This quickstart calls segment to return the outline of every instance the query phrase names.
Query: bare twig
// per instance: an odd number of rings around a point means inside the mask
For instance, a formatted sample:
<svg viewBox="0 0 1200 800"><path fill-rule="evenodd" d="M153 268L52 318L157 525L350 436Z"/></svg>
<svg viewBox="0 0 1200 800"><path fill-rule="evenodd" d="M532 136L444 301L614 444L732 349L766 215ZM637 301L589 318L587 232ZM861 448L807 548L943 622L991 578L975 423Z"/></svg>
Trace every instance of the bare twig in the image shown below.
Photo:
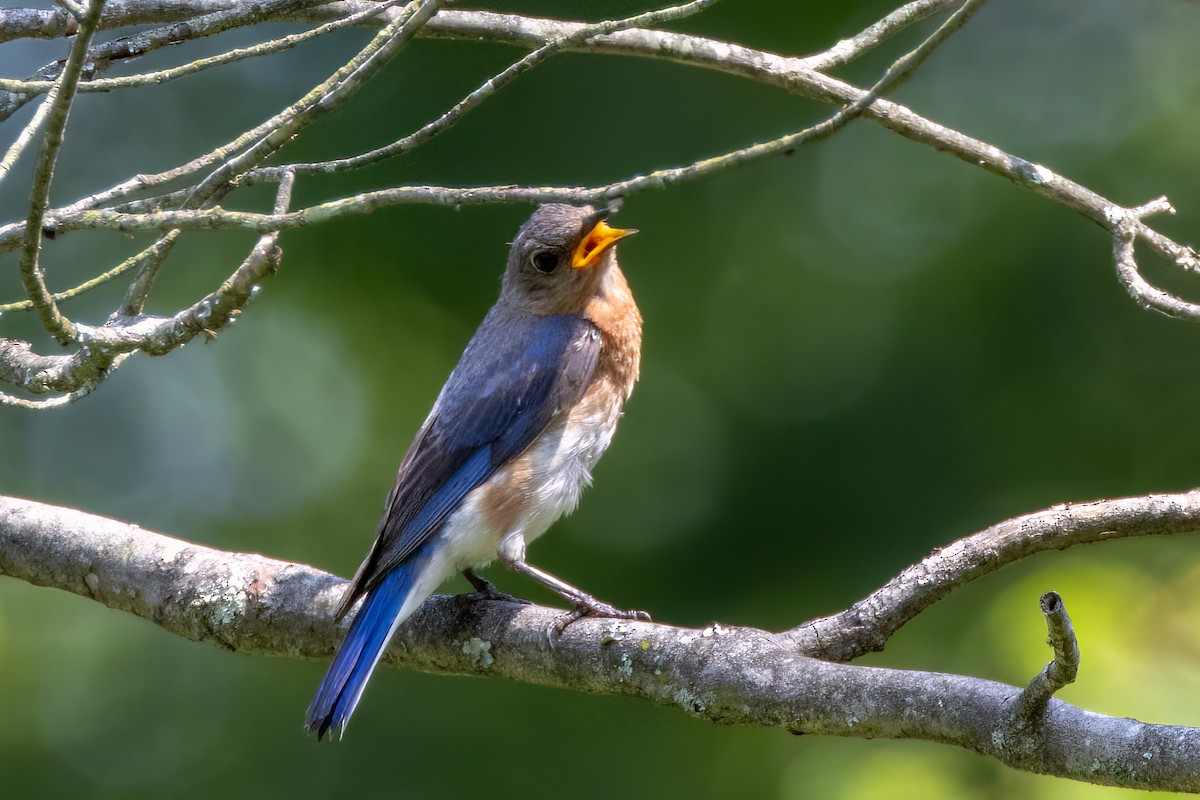
<svg viewBox="0 0 1200 800"><path fill-rule="evenodd" d="M349 62L299 100L250 133L244 134L231 143L231 149L235 151L252 142L251 146L239 155L226 161L198 185L187 205L195 205L208 199L216 190L259 163L289 140L299 129L328 113L353 94L373 75L400 52L403 46L429 21L443 0L416 0L407 6L399 16L383 28L378 35Z"/></svg>
<svg viewBox="0 0 1200 800"><path fill-rule="evenodd" d="M62 315L46 287L43 272L39 264L39 254L42 238L42 223L47 206L54 170L90 40L98 25L104 6L104 0L91 0L87 12L83 18L46 117L46 130L34 174L29 211L26 220L20 262L20 271L23 284L46 329L62 344L68 344L75 339L76 331L71 321Z"/></svg>
<svg viewBox="0 0 1200 800"><path fill-rule="evenodd" d="M898 8L852 37L840 41L828 50L807 56L802 59L807 67L820 71L828 71L849 62L876 47L898 33L923 20L961 4L961 0L916 0Z"/></svg>
<svg viewBox="0 0 1200 800"><path fill-rule="evenodd" d="M1051 698L1040 725L1021 728L1013 725L1013 700L1021 693L1017 687L959 675L828 663L799 655L790 638L756 629L713 625L701 631L651 623L584 619L550 642L544 632L561 618L562 610L499 601L434 596L399 629L384 664L440 673L501 677L581 691L637 697L710 721L776 727L796 733L924 739L969 748L1018 768L1095 783L1200 792L1200 730L1105 716ZM61 588L147 619L180 636L246 653L323 658L331 653L341 636L333 616L346 582L310 567L250 554L222 552L80 512L0 496L0 572L39 585Z"/></svg>
<svg viewBox="0 0 1200 800"><path fill-rule="evenodd" d="M1062 599L1056 592L1048 592L1040 597L1040 606L1046 619L1048 631L1048 642L1054 651L1054 659L1046 664L1042 671L1034 677L1021 693L1017 702L1017 718L1027 725L1043 723L1048 701L1058 690L1075 681L1079 669L1080 654L1073 626Z"/></svg>
<svg viewBox="0 0 1200 800"><path fill-rule="evenodd" d="M706 158L684 167L660 170L630 180L605 187L604 201L647 188L659 188L681 180L694 180L713 173L784 153L802 145L825 138L855 119L882 94L894 88L907 78L931 52L964 24L983 4L984 0L969 0L919 46L894 63L876 83L854 102L821 123L767 142L757 144L714 157ZM288 165L279 169L294 169L303 174L340 171L361 167L414 148L451 125L464 113L503 85L559 50L583 43L588 39L644 24L655 24L699 11L709 3L696 2L619 21L585 26L564 37L550 41L481 86L441 117L415 133L390 145L350 158L317 163ZM258 175L270 176L271 170L261 170Z"/></svg>
<svg viewBox="0 0 1200 800"><path fill-rule="evenodd" d="M863 104L864 108L880 95L889 91L908 78L927 57L951 35L962 27L982 7L986 0L966 0L952 15L916 48L895 62L878 82L867 91L866 97L855 101L854 105Z"/></svg>
<svg viewBox="0 0 1200 800"><path fill-rule="evenodd" d="M452 126L467 113L509 83L555 54L580 44L592 37L630 28L676 20L698 13L718 0L693 0L686 3L625 18L586 25L567 36L549 41L485 82L437 118L413 133L382 147L351 157L320 162L290 164L257 170L246 175L247 183L263 179L272 179L281 172L290 171L298 175L335 173L355 169L413 150Z"/></svg>
<svg viewBox="0 0 1200 800"><path fill-rule="evenodd" d="M88 395L98 387L109 370L105 370L83 383L81 387L69 393L49 398L32 399L20 397L6 392L0 392L0 405L4 405L32 410L42 410L66 406ZM113 360L114 369L125 358L123 356Z"/></svg>
<svg viewBox="0 0 1200 800"><path fill-rule="evenodd" d="M61 233L86 228L163 231L233 227L266 233L403 203L465 204L482 202L549 201L606 203L617 197L695 178L779 152L841 125L858 113L909 137L932 145L1005 176L1088 216L1113 232L1118 246L1132 234L1182 268L1196 268L1196 252L1149 229L1140 219L1126 223L1119 238L1115 228L1125 217L1114 213L1117 205L1049 170L921 118L905 108L875 95L904 77L908 68L978 5L961 5L951 21L914 53L894 65L873 90L862 91L805 67L811 60L787 58L701 37L635 28L587 37L588 25L477 12L440 12L428 23L429 32L445 36L483 38L543 48L561 46L596 51L652 56L731 72L842 105L842 110L825 122L791 136L673 169L659 170L601 186L585 187L474 187L400 186L322 203L285 214L265 214L199 207L216 200L246 178L245 171L275 148L284 132L308 112L302 101L234 141L171 171L135 178L48 213L45 225ZM860 33L856 53L945 4L912 3L877 23L877 30ZM200 185L113 209L98 208L133 192L189 176L221 163ZM333 9L302 8L293 14L315 18L333 11L336 19L376 7L347 0ZM23 224L0 227L0 251L20 244ZM139 279L122 311L137 313L150 281ZM1149 293L1143 294L1162 305L1175 298ZM155 261L149 259L141 277L153 278ZM1140 276L1134 271L1128 284L1141 289ZM380 14L396 24L397 13ZM1132 263L1117 256L1119 267Z"/></svg>
<svg viewBox="0 0 1200 800"><path fill-rule="evenodd" d="M184 344L196 335L202 333L211 338L220 328L233 321L243 308L258 292L259 282L277 270L281 254L276 245L278 233L268 233L260 238L247 258L219 288L172 318L157 321L150 335L155 341L153 345L137 342L138 348L151 354L160 355ZM274 207L276 213L283 213L290 203L295 179L294 175L285 174L281 180Z"/></svg>
<svg viewBox="0 0 1200 800"><path fill-rule="evenodd" d="M394 57L436 10L442 0L421 0L409 4L401 15L377 34L371 42L345 65L299 100L257 128L262 138L245 134L226 147L232 151L255 142L238 156L224 162L189 193L183 204L184 208L195 208L220 198L233 188L234 179L267 157L293 136L297 130L332 110L355 92L390 59ZM119 313L129 315L140 313L159 270L179 234L178 229L170 231L145 252L144 266L126 294ZM281 213L288 204L276 204L276 212ZM289 182L294 180L294 173L286 172Z"/></svg>
<svg viewBox="0 0 1200 800"><path fill-rule="evenodd" d="M353 60L305 97L254 131L263 137L239 156L226 161L201 184L185 192L184 211L220 196L233 187L232 180L242 171L268 155L299 128L332 108L356 89L369 76L372 60L380 54L394 53L404 37L408 38L431 13L435 4L412 5L406 14L400 16ZM167 233L147 249L108 272L102 278L68 292L74 294L124 272L135 265L141 267L115 319L101 329L86 329L89 347L83 352L59 362L50 371L44 368L23 370L21 387L35 393L48 390L70 390L63 380L67 375L90 384L100 374L111 374L107 361L114 355L128 353L130 348L162 353L174 345L170 341L140 345L134 339L151 331L138 319L133 325L126 319L140 313L155 275L177 238L180 229L168 228ZM594 26L586 35L609 31L650 20L673 19L703 8L714 0L699 1L633 18ZM543 54L528 60L531 65L568 43L548 44ZM248 134L222 149L230 152L253 139ZM83 356L90 356L92 364L84 363ZM280 207L273 216L283 213L287 209ZM68 230L55 225L55 232ZM24 304L8 304L18 308Z"/></svg>
<svg viewBox="0 0 1200 800"><path fill-rule="evenodd" d="M197 192L194 188L188 195L196 203L211 200L218 187L255 164L283 144L296 128L322 115L339 100L349 96L380 66L396 54L412 35L424 25L438 4L428 0L419 0L399 13L372 41L349 62L295 103L242 135L186 163L160 173L137 175L106 190L81 199L63 209L70 214L84 211L127 196L134 192L163 185L192 175L217 165L222 165L207 177ZM7 249L0 240L0 253ZM229 161L230 157L240 151L241 155ZM9 226L4 226L0 232L7 232ZM377 8L372 2L368 7ZM392 38L399 31L399 38Z"/></svg>
<svg viewBox="0 0 1200 800"><path fill-rule="evenodd" d="M1 184L25 149L40 131L56 101L58 87L61 85L61 78L54 81L47 97L0 160L0 182Z"/></svg>
<svg viewBox="0 0 1200 800"><path fill-rule="evenodd" d="M184 3L158 4L157 9L148 4L139 4L139 9L131 10L128 2L107 3L101 22L101 28L116 28L150 22L160 26L94 45L88 51L86 77L98 77L117 60L135 58L164 47L217 34L233 28L255 24L285 13L301 13L308 7L323 4L325 0L257 0L250 2ZM29 9L0 9L0 42L13 38L52 38L73 33L70 27L78 22L63 12L45 12ZM37 95L24 92L5 92L0 89L0 123ZM44 66L26 80L35 81L56 80L64 63L56 60ZM39 34L13 35L23 29L19 19L36 27L45 23ZM370 10L376 3L364 3L351 14Z"/></svg>
<svg viewBox="0 0 1200 800"><path fill-rule="evenodd" d="M20 342L0 341L0 348L13 359L0 378L32 393L67 392L70 397L31 401L6 394L0 397L0 403L30 407L51 407L83 395L112 372L126 355L137 350L153 354L166 353L200 332L210 334L237 314L252 294L255 282L278 260L274 234L264 236L245 263L217 291L169 319L130 316L139 313L158 269L179 234L173 229L131 260L142 268L128 292L120 310L126 314L103 327L73 326L70 334L82 342L78 351L70 356L47 359L35 355ZM229 153L253 142L240 156L228 160L190 193L185 205L202 203L228 192L232 178L277 148L302 125L327 112L355 91L425 23L438 6L438 0L423 0L413 3L374 39L372 43L333 76L259 129L261 138L246 135L228 145ZM281 198L290 197L293 178L289 176ZM276 213L285 213L287 202L276 203ZM126 269L125 263L108 274ZM39 217L37 230L40 237L42 221ZM46 292L49 303L54 299Z"/></svg>
<svg viewBox="0 0 1200 800"><path fill-rule="evenodd" d="M864 95L864 91L808 67L804 59L788 57L696 36L658 31L630 30L588 40L579 48L589 51L648 57L725 72L763 82L812 99L841 104L853 103ZM1107 215L1117 204L1042 165L1017 157L995 146L933 122L896 103L880 98L863 112L863 116L900 135L952 155L969 164L990 171L1080 213L1110 232L1114 228ZM481 39L528 47L571 32L579 24L511 15L446 10L439 14L425 30L426 35L475 41ZM1163 258L1183 269L1200 270L1200 255L1194 249L1175 242L1142 224L1136 226L1137 236ZM308 12L319 18L326 9L320 8ZM4 237L0 228L0 247Z"/></svg>
<svg viewBox="0 0 1200 800"><path fill-rule="evenodd" d="M596 189L514 189L456 190L433 187L402 187L363 194L284 215L265 215L208 208L197 213L171 210L141 214L122 212L90 212L86 216L92 225L100 226L113 219L119 229L178 227L189 228L250 227L261 231L278 230L395 203L418 202L431 203L500 202L526 198L543 202L568 201L604 204L627 194L692 179L777 154L829 135L860 115L884 92L901 83L942 42L960 28L987 0L967 0L953 15L919 46L894 63L874 86L827 120L799 132L697 162L684 167L661 170ZM285 165L288 174L338 171L362 166L418 145L444 129L497 88L562 48L648 21L678 18L702 9L709 2L699 1L614 22L587 26L543 46L472 93L448 112L411 136L383 148L341 161ZM64 218L55 224L64 232L74 229L72 222ZM268 176L273 172L264 169L259 175ZM231 161L224 167L235 172Z"/></svg>
<svg viewBox="0 0 1200 800"><path fill-rule="evenodd" d="M117 312L119 316L131 317L142 313L145 303L162 266L178 240L181 231L174 229L157 238L150 246L124 262L137 267L138 271L128 288Z"/></svg>
<svg viewBox="0 0 1200 800"><path fill-rule="evenodd" d="M307 31L262 42L248 47L238 48L213 56L166 69L115 78L98 78L81 83L78 91L82 93L108 92L119 89L162 84L215 67L233 63L250 58L284 51L337 29L359 24L365 19L388 10L409 0L382 0L368 8L360 10ZM27 95L36 95L50 90L56 81L50 80L17 80L0 78L0 90Z"/></svg>
<svg viewBox="0 0 1200 800"><path fill-rule="evenodd" d="M803 652L828 660L848 661L870 652L881 650L892 635L913 618L960 586L1031 555L1104 540L1136 536L1176 534L1200 529L1200 489L1185 493L1153 495L1061 505L1046 510L1008 520L939 549L845 611L803 624L787 633Z"/></svg>
<svg viewBox="0 0 1200 800"><path fill-rule="evenodd" d="M269 0L265 2L235 4L231 7L190 19L183 25L170 25L95 45L88 51L89 77L100 76L114 61L141 56L164 46L209 36L284 13L303 14L306 8L321 5L335 24L361 24L369 17L380 13L379 3L324 4L324 0ZM812 69L826 70L849 62L911 25L958 4L961 0L915 0L896 10L854 36L839 42L830 50L804 58ZM0 9L0 39L30 37L51 38L69 33L69 22L53 12L43 12L30 9ZM46 88L60 74L62 62L51 62L24 81L0 79L0 92L7 90L8 96L0 95L0 122L5 119ZM109 80L99 78L84 84L79 91L102 91L139 83L132 77ZM116 27L148 21L135 16L121 17L110 3L101 27ZM210 6L175 4L174 14L183 14ZM169 70L140 76L143 80L164 79ZM161 11L157 23L171 18ZM320 35L310 31L296 36Z"/></svg>
<svg viewBox="0 0 1200 800"><path fill-rule="evenodd" d="M166 241L171 234L167 234L156 241L153 245L101 274L67 290L52 294L53 299L58 302L76 297L113 280L130 271L143 266L147 258L158 258L170 245ZM31 300L0 304L0 313L16 310L25 310L34 308Z"/></svg>
<svg viewBox="0 0 1200 800"><path fill-rule="evenodd" d="M581 49L658 58L719 70L765 82L812 98L846 105L862 100L866 92L806 67L802 59L788 58L732 44L683 34L635 29L590 38L579 45ZM900 134L1005 177L1048 198L1081 213L1108 230L1113 230L1106 213L1118 205L1045 167L1007 153L994 146L932 122L889 100L877 99L861 115ZM658 173L600 187L521 187L499 186L462 189L447 187L405 187L359 196L366 200L360 212L400 202L427 202L447 204L524 201L539 202L603 202L609 197L664 185ZM539 46L577 31L584 24L527 18L513 15L442 10L424 29L427 34L475 40L503 41L524 46ZM93 208L141 188L161 184L204 168L193 162L170 172L137 178L59 210L68 218L79 210ZM1192 248L1179 244L1139 223L1135 231L1158 254L1183 268L1195 268L1200 259ZM102 216L97 223L100 227L162 228L146 219L137 222ZM346 201L334 201L315 215L357 213ZM12 248L12 225L0 227L0 252ZM320 19L325 7L298 14L297 18ZM242 218L231 224L257 229L261 221ZM215 227L223 221L190 222L183 227ZM348 0L337 11L348 13L362 6ZM270 229L276 221L266 221L261 229ZM72 228L85 226L66 220Z"/></svg>
<svg viewBox="0 0 1200 800"><path fill-rule="evenodd" d="M98 207L104 203L123 197L134 191L159 185L186 176L220 161L236 149L236 143L230 143L206 155L174 169L153 175L142 175L68 206L63 212L71 212ZM580 47L598 41L607 41L611 35L589 37L581 35L589 26L575 23L553 23L554 27L544 42L539 43L542 48L557 42L575 42L578 38ZM909 22L914 21L933 11L952 4L913 3L920 12L909 16ZM259 137L269 130L274 120L270 120L245 135L251 139ZM375 3L344 3L337 6L338 13L352 7L370 9L375 7ZM880 21L881 30L896 31L898 26ZM6 228L0 228L0 250L4 247L4 234L8 232ZM430 25L436 24L440 17L450 12L443 11L431 21ZM873 37L860 35L865 43ZM656 180L658 176L649 176L650 183ZM280 11L281 7L275 6L271 11ZM534 23L550 21L529 20ZM158 39L168 38L160 34ZM484 15L494 17L498 15Z"/></svg>
<svg viewBox="0 0 1200 800"><path fill-rule="evenodd" d="M1165 213L1174 214L1175 210L1166 197L1160 197L1133 209L1125 209L1115 206L1109 210L1113 226L1113 243L1114 262L1118 279L1133 299L1146 310L1153 310L1178 319L1189 321L1200 321L1200 305L1183 300L1155 287L1146 280L1139 270L1135 255L1135 246L1140 230L1145 228L1141 221L1151 215Z"/></svg>
<svg viewBox="0 0 1200 800"><path fill-rule="evenodd" d="M219 329L233 321L258 291L259 283L277 270L281 255L276 243L277 234L269 233L260 238L246 259L219 288L171 317L138 316L134 317L116 317L101 327L76 325L80 348L70 355L46 357L34 354L28 343L0 338L0 382L14 385L34 394L62 392L64 396L35 400L30 400L0 392L0 404L32 408L51 408L67 404L85 396L118 368L130 354L139 351L154 355L162 355L185 344L199 334L212 338ZM277 214L287 210L294 184L294 177L286 174L280 181L275 204Z"/></svg>

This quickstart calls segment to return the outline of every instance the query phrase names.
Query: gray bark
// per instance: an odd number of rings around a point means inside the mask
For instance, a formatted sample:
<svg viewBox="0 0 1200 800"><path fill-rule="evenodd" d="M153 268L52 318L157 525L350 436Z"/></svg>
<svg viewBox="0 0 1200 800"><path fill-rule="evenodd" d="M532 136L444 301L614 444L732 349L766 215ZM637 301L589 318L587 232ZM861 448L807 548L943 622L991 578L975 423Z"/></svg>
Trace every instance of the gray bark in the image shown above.
<svg viewBox="0 0 1200 800"><path fill-rule="evenodd" d="M793 635L715 625L699 630L650 623L585 618L559 635L549 633L564 611L479 598L434 596L399 631L383 663L410 669L464 675L488 675L581 691L638 697L718 723L773 726L798 734L927 739L976 751L1023 770L1127 787L1200 791L1200 729L1147 723L1095 714L1050 697L1031 702L1021 688L967 676L849 665L813 659ZM77 511L0 496L0 574L72 592L150 620L174 634L241 652L311 658L328 658L341 636L333 617L346 581L310 567L251 554L222 552ZM1200 511L1200 493L1172 496L1165 507ZM1139 523L1153 528L1164 504L1143 505ZM1108 507L1128 515L1141 497Z"/></svg>

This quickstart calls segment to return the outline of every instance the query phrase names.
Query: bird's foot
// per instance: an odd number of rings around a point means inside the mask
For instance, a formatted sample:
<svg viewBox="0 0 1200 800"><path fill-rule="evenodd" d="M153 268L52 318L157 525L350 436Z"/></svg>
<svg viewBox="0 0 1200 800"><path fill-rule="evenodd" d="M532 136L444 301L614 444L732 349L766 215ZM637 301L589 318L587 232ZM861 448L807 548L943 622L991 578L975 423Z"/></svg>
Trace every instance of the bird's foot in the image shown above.
<svg viewBox="0 0 1200 800"><path fill-rule="evenodd" d="M514 596L498 589L495 584L480 576L472 570L463 570L463 575L474 588L475 592L466 596L470 599L475 600L497 601L525 605L530 605L531 601Z"/></svg>
<svg viewBox="0 0 1200 800"><path fill-rule="evenodd" d="M623 610L602 602L593 597L585 595L574 600L576 606L554 625L554 630L561 635L570 625L586 617L612 618L648 622L652 621L650 616L646 611L638 610Z"/></svg>

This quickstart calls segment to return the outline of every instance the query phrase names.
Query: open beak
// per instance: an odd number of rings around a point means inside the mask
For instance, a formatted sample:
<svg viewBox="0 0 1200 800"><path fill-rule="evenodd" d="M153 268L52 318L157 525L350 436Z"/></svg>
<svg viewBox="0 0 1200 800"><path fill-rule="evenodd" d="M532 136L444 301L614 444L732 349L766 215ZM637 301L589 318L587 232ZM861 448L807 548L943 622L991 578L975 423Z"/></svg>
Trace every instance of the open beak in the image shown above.
<svg viewBox="0 0 1200 800"><path fill-rule="evenodd" d="M601 220L586 234L573 254L571 265L575 269L585 269L594 266L608 249L621 239L638 232L636 229L622 229L609 226L605 221Z"/></svg>

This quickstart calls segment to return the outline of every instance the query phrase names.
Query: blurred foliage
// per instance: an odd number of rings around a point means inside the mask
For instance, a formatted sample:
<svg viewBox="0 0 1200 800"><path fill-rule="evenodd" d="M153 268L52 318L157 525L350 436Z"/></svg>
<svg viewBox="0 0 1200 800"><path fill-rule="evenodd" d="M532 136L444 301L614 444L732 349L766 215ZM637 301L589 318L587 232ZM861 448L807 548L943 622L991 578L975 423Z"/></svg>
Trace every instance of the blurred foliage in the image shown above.
<svg viewBox="0 0 1200 800"><path fill-rule="evenodd" d="M648 608L662 621L784 627L846 606L931 549L1001 519L1059 502L1197 486L1198 330L1139 310L1112 279L1109 238L1081 218L983 172L860 121L839 135L787 158L629 201L620 220L643 230L621 257L647 321L643 380L583 507L532 550L534 562L618 605ZM252 795L553 796L1114 798L1133 794L1017 773L972 754L929 743L843 740L712 726L648 704L512 684L394 672L377 675L344 743L319 747L301 734L301 716L325 664L233 656L60 592L0 580L0 775L7 796L204 797L236 791ZM156 359L138 357L84 403L52 413L0 409L0 491L117 517L216 547L260 552L350 574L369 545L380 505L405 447L496 290L507 243L529 208L494 206L461 209L406 207L284 234L285 265L246 314L215 342ZM896 98L919 112L1055 169L1130 206L1166 192L1182 214L1157 224L1186 241L1200 214L1198 7L1178 0L1016 0L991 5L929 61ZM1020 684L1048 659L1037 596L1050 588L1063 593L1082 639L1082 675L1061 697L1098 712L1200 726L1200 562L1194 537L1117 542L1032 559L972 584L919 618L869 663L961 672ZM643 60L568 54L531 73L426 148L363 174L300 182L301 203L401 181L593 183L678 163L805 126L830 109L728 76ZM250 126L324 76L366 39L350 30L299 50L137 92L82 96L75 111L53 196L59 203L133 173L165 168ZM514 57L513 49L484 43L419 42L343 111L328 117L286 151L289 158L329 157L378 145L417 126ZM797 55L826 47L888 11L890 2L809 3L727 2L679 28ZM249 236L191 233L173 256L150 310L169 311L213 287L245 254ZM55 289L97 272L149 238L76 233L46 245L46 263ZM154 54L121 69L142 71L292 28L269 26ZM18 42L0 47L0 75L20 76L65 52L61 42ZM630 2L528 2L492 7L599 19L642 7ZM915 30L842 75L864 83L921 32ZM28 158L0 194L0 217L22 217ZM119 291L111 288L66 307L84 321L100 322ZM13 256L0 260L0 298L20 296ZM543 590L492 569L501 587L550 603ZM0 335L35 335L29 315L6 314ZM11 138L33 107L4 126Z"/></svg>

